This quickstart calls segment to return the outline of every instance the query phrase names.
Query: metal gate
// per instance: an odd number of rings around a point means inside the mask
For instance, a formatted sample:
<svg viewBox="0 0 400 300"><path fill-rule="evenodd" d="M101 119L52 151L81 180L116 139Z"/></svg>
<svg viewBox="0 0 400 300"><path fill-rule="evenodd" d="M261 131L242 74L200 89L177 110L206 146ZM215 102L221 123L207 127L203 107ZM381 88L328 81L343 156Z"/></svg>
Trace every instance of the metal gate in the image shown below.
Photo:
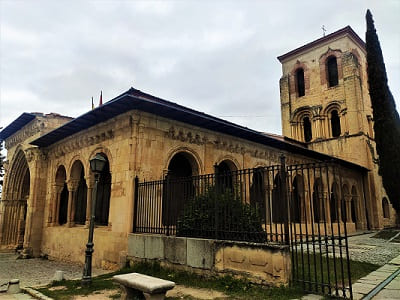
<svg viewBox="0 0 400 300"><path fill-rule="evenodd" d="M300 284L305 291L312 293L322 294L340 298L352 299L352 292L350 266L347 236L347 224L349 213L349 203L345 201L341 188L343 186L340 167L336 164L330 163L320 163L316 164L307 164L286 166L287 197L289 210L290 246L292 258L292 276L293 282Z"/></svg>
<svg viewBox="0 0 400 300"><path fill-rule="evenodd" d="M24 239L25 223L26 216L27 200L2 200L0 203L0 225L2 225L0 233L1 234L0 243L3 246L8 246L18 248L22 248Z"/></svg>

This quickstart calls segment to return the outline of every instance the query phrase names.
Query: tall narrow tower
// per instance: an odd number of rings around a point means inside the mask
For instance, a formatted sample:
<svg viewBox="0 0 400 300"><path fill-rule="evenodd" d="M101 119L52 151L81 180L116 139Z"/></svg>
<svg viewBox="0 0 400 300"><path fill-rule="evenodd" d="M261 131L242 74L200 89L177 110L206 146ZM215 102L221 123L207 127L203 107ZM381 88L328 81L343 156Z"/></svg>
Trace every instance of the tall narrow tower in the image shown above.
<svg viewBox="0 0 400 300"><path fill-rule="evenodd" d="M278 57L282 65L283 75L280 80L282 127L283 135L295 140L304 142L308 148L350 161L365 167L370 170L362 188L365 192L371 226L376 228L391 224L394 220L384 212L384 202L388 200L377 171L377 155L375 149L371 103L369 96L366 69L366 57L365 44L362 39L348 26Z"/></svg>

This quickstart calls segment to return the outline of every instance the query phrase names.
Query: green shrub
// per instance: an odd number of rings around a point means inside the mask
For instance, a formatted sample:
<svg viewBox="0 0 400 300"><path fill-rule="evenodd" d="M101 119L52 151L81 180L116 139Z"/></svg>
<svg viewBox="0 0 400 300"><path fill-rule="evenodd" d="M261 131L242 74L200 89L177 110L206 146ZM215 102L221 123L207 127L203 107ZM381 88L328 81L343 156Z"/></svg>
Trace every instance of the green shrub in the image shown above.
<svg viewBox="0 0 400 300"><path fill-rule="evenodd" d="M209 186L204 193L194 197L190 202L185 205L183 212L178 219L177 226L177 236L193 237L228 240L234 240L254 242L264 242L266 237L262 227L262 221L260 215L257 210L241 200L240 192L227 188L223 188L214 186Z"/></svg>

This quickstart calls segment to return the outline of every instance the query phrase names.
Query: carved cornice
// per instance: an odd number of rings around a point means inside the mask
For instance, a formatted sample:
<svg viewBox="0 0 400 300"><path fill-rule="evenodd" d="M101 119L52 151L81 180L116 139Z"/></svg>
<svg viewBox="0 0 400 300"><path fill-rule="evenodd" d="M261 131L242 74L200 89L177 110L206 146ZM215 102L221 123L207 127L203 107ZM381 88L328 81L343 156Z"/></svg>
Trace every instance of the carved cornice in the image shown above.
<svg viewBox="0 0 400 300"><path fill-rule="evenodd" d="M66 142L60 144L55 147L49 152L49 156L56 159L63 156L68 153L71 153L79 149L92 145L114 138L114 133L112 129L103 132L97 133L99 134L91 135L87 134L80 137L76 137Z"/></svg>
<svg viewBox="0 0 400 300"><path fill-rule="evenodd" d="M202 145L206 143L207 143L207 137L205 136L201 136L201 135L197 133L193 133L190 131L185 131L182 129L176 130L173 125L166 133L165 131L165 137L175 140L178 140L183 142L187 142L193 144Z"/></svg>
<svg viewBox="0 0 400 300"><path fill-rule="evenodd" d="M22 142L32 136L36 134L46 126L44 122L36 121L38 120L33 120L33 121L29 123L13 135L7 139L6 138L5 146L8 150L9 149L18 144Z"/></svg>
<svg viewBox="0 0 400 300"><path fill-rule="evenodd" d="M236 153L243 154L246 152L246 148L242 145L239 143L233 143L232 141L226 140L219 138L218 138L212 142L216 149L219 149L227 151L232 153Z"/></svg>

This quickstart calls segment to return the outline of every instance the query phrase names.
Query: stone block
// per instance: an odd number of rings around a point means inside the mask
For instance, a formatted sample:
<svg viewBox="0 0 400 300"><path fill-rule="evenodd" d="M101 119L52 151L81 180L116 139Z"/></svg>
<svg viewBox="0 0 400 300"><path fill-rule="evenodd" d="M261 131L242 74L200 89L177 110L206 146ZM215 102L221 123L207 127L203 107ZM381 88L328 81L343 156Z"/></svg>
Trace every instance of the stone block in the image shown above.
<svg viewBox="0 0 400 300"><path fill-rule="evenodd" d="M128 237L128 255L131 256L141 258L145 258L145 239L143 235L133 234L129 234Z"/></svg>
<svg viewBox="0 0 400 300"><path fill-rule="evenodd" d="M145 258L152 259L164 259L164 239L162 236L156 235L145 235L143 236L144 240L144 246Z"/></svg>
<svg viewBox="0 0 400 300"><path fill-rule="evenodd" d="M191 267L197 268L210 269L213 267L214 259L214 245L213 240L188 238L187 241L187 265Z"/></svg>
<svg viewBox="0 0 400 300"><path fill-rule="evenodd" d="M167 237L164 239L165 255L165 259L170 262L173 263L182 264L182 265L186 264L186 259L187 255L186 251L187 249L186 238L176 237Z"/></svg>

